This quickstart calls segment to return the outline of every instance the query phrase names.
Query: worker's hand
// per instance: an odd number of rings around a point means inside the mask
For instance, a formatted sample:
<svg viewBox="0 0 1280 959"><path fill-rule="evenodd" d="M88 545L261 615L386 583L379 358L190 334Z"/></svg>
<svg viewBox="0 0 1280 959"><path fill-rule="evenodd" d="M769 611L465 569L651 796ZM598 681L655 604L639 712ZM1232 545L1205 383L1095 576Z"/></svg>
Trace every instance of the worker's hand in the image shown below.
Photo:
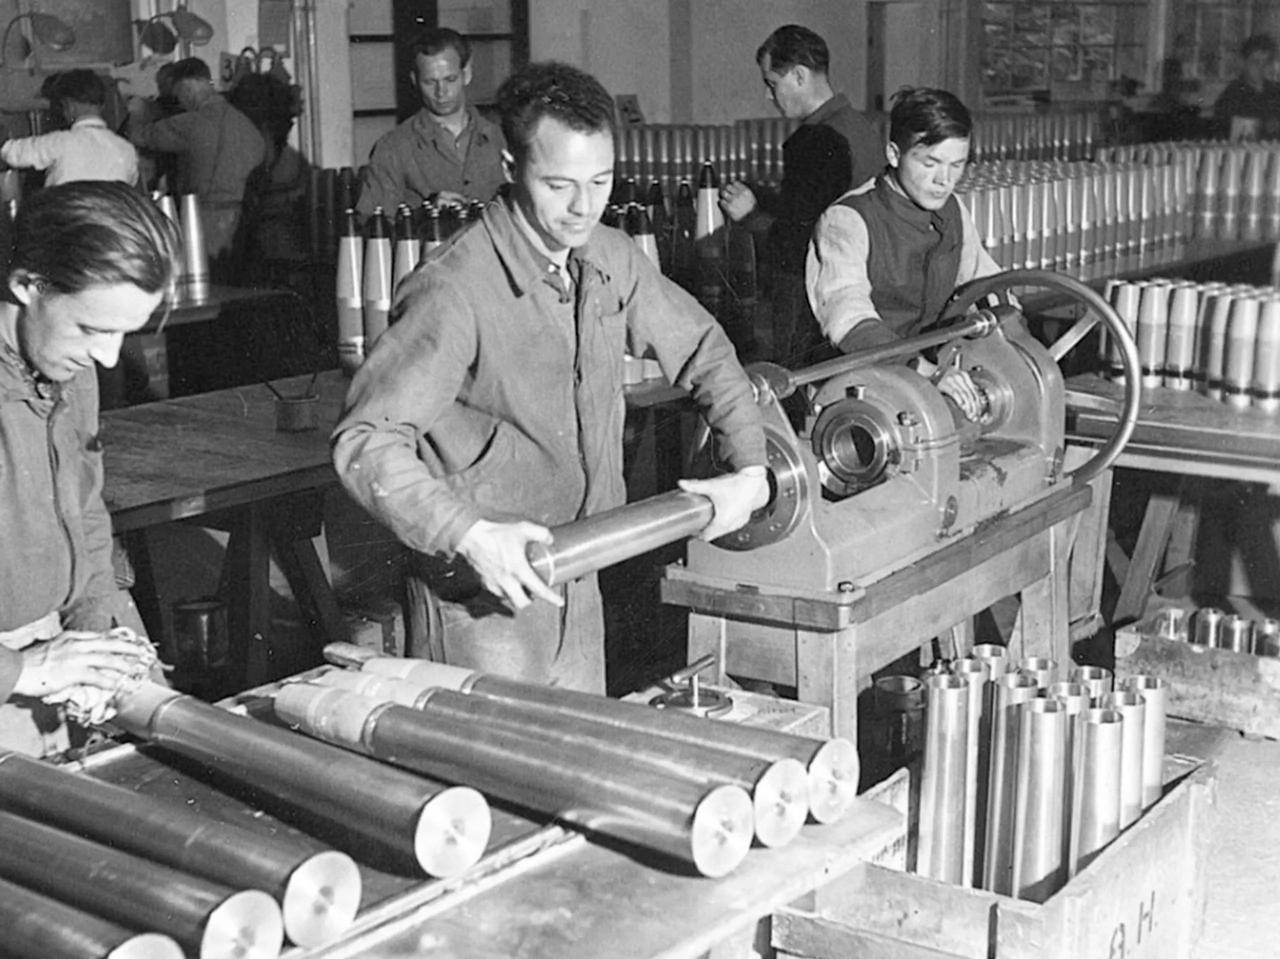
<svg viewBox="0 0 1280 959"><path fill-rule="evenodd" d="M126 109L130 116L141 116L146 114L149 110L149 106L146 100L138 96L130 96L126 101Z"/></svg>
<svg viewBox="0 0 1280 959"><path fill-rule="evenodd" d="M735 222L739 222L754 212L757 206L757 200L754 194L748 186L740 181L733 181L721 188L720 193L719 204L725 215Z"/></svg>
<svg viewBox="0 0 1280 959"><path fill-rule="evenodd" d="M553 537L547 528L530 522L501 523L479 520L464 534L456 550L467 559L480 577L484 587L494 594L505 599L517 610L527 607L533 598L539 598L558 606L563 606L563 599L542 581L526 559L526 547L529 542L551 543Z"/></svg>
<svg viewBox="0 0 1280 959"><path fill-rule="evenodd" d="M699 534L699 538L709 541L741 528L750 518L753 511L766 505L769 498L769 486L764 466L750 466L736 472L708 479L680 479L677 484L684 491L704 496L711 500L714 512L711 522Z"/></svg>
<svg viewBox="0 0 1280 959"><path fill-rule="evenodd" d="M436 194L435 201L437 206L450 206L464 208L469 205L470 199L463 194L451 191L441 190Z"/></svg>
<svg viewBox="0 0 1280 959"><path fill-rule="evenodd" d="M983 397L968 372L957 366L949 366L941 372L935 364L921 357L916 368L919 373L931 379L942 393L952 399L968 419L976 422L982 415L984 407Z"/></svg>
<svg viewBox="0 0 1280 959"><path fill-rule="evenodd" d="M145 671L149 665L147 651L137 643L93 632L65 631L52 640L36 643L22 650L22 668L13 690L15 694L39 698L54 697L76 686L88 686L113 691L129 676L139 670Z"/></svg>

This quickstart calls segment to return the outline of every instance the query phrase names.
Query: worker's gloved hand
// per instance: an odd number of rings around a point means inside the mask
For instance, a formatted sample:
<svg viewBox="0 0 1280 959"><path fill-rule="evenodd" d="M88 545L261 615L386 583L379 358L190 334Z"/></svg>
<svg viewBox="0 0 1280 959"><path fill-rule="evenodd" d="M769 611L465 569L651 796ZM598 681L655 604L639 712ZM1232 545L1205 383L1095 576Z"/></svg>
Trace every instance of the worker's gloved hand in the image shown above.
<svg viewBox="0 0 1280 959"><path fill-rule="evenodd" d="M517 610L528 606L535 597L559 606L564 605L561 596L547 586L530 566L526 556L526 547L529 542L551 543L552 535L546 527L529 522L501 523L479 520L466 532L458 543L457 552L467 559L479 576L485 588L497 596L504 598Z"/></svg>
<svg viewBox="0 0 1280 959"><path fill-rule="evenodd" d="M58 701L58 697L75 687L86 686L115 691L127 678L140 672L145 673L155 659L148 643L146 648L130 640L95 632L65 631L52 640L36 643L22 650L22 668L14 688L15 694Z"/></svg>
<svg viewBox="0 0 1280 959"><path fill-rule="evenodd" d="M756 196L747 185L739 181L733 181L722 187L720 191L719 205L726 216L735 222L741 221L755 211L757 204Z"/></svg>
<svg viewBox="0 0 1280 959"><path fill-rule="evenodd" d="M764 466L750 466L736 472L708 479L680 479L677 484L684 491L704 496L711 500L714 509L712 521L699 535L701 539L710 541L740 528L749 520L753 511L766 505L769 498L769 488Z"/></svg>

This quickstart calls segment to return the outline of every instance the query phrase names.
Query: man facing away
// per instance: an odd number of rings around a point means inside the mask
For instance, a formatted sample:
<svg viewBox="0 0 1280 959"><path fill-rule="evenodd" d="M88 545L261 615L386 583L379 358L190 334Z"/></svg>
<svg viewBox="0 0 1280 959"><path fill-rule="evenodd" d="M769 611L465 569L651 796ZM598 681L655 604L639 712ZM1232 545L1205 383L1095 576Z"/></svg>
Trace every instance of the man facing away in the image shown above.
<svg viewBox="0 0 1280 959"><path fill-rule="evenodd" d="M819 342L807 304L804 286L805 254L816 221L826 207L850 188L878 175L885 163L881 138L863 114L853 109L845 95L834 93L828 77L830 54L821 36L802 26L791 24L777 28L758 49L756 57L761 76L773 104L786 117L802 121L783 145L784 175L779 191L766 191L735 180L722 189L721 207L734 222L745 222L755 233L768 233L773 269L773 360L785 364L802 365L811 360Z"/></svg>
<svg viewBox="0 0 1280 959"><path fill-rule="evenodd" d="M505 180L501 161L505 143L500 128L486 119L467 101L467 89L472 79L470 43L453 29L441 28L421 35L411 49L413 66L411 76L422 102L420 111L378 140L361 175L361 190L357 208L362 217L370 215L377 206L392 212L402 203L414 207L429 199L439 204L464 206L474 199L489 201Z"/></svg>
<svg viewBox="0 0 1280 959"><path fill-rule="evenodd" d="M712 539L741 526L767 499L764 436L752 388L725 333L691 296L666 279L626 234L599 224L613 184L615 119L612 98L593 77L562 63L534 63L507 79L499 93L511 191L486 208L480 220L425 261L399 288L391 325L353 378L345 414L332 436L336 472L349 493L413 550L409 585L416 643L426 626L425 646L413 649L416 655L517 679L604 692L603 613L595 575L549 589L525 559L528 543L551 541L549 528L617 507L625 501L622 460L624 353L655 358L673 383L687 390L703 410L729 472L709 480L680 480L681 487L711 499L715 516L701 536Z"/></svg>
<svg viewBox="0 0 1280 959"><path fill-rule="evenodd" d="M75 69L54 76L48 90L51 106L70 124L68 129L7 141L0 149L0 159L10 167L46 170L45 186L82 180L114 180L134 185L138 178L138 154L131 143L110 130L103 116L107 93L106 83L100 75L89 69Z"/></svg>

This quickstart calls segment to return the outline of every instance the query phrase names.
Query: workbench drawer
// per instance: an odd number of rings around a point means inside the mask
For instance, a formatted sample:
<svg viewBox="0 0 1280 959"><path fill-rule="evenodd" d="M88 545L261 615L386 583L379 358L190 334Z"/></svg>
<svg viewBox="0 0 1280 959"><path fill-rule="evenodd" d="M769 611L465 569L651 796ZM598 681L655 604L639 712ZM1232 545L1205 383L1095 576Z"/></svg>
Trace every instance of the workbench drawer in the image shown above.
<svg viewBox="0 0 1280 959"><path fill-rule="evenodd" d="M779 957L825 959L854 956L864 959L1176 959L1189 957L1203 923L1206 888L1205 862L1212 829L1216 781L1213 763L1197 763L1179 779L1149 811L1043 905L979 890L967 889L868 863L817 893L807 909L789 908L774 916L772 938Z"/></svg>

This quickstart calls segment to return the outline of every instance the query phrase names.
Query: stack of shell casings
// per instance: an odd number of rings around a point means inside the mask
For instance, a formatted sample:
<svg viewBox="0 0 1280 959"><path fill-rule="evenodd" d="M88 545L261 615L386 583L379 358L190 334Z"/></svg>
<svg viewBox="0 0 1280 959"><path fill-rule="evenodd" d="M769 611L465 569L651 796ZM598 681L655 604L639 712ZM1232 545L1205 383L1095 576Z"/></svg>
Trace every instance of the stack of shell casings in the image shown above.
<svg viewBox="0 0 1280 959"><path fill-rule="evenodd" d="M1099 134L1100 117L1095 109L1056 109L1050 112L1023 113L995 112L978 112L973 115L974 124L970 142L970 158L975 161L1018 160L1059 161L1074 161L1092 157Z"/></svg>
<svg viewBox="0 0 1280 959"><path fill-rule="evenodd" d="M1254 408L1266 413L1280 412L1280 291L1273 287L1203 283L1158 277L1139 281L1108 281L1104 295L1134 335L1142 365L1144 389L1161 386L1182 391L1195 391L1239 409ZM1116 345L1104 336L1101 351L1110 376L1119 379L1124 373Z"/></svg>
<svg viewBox="0 0 1280 959"><path fill-rule="evenodd" d="M732 124L706 125L684 124L646 124L625 128L620 132L615 167L615 180L632 179L641 184L659 183L666 196L675 196L681 181L696 183L703 163L712 163L727 182L739 180L762 186L774 186L782 180L783 144L796 127L796 121L780 117L739 120Z"/></svg>
<svg viewBox="0 0 1280 959"><path fill-rule="evenodd" d="M1151 635L1169 640L1267 657L1280 657L1280 621L1272 618L1254 619L1228 612L1216 607L1202 607L1191 611L1178 607L1167 607L1156 614Z"/></svg>
<svg viewBox="0 0 1280 959"><path fill-rule="evenodd" d="M859 769L855 748L843 739L821 740L686 715L584 693L524 683L425 661L372 658L357 671L334 670L312 683L288 684L275 695L276 716L313 736L417 771L474 787L492 797L553 815L575 827L647 848L690 864L704 876L723 876L740 864L753 840L766 846L781 846L795 837L808 817L825 823L844 816L856 792Z"/></svg>
<svg viewBox="0 0 1280 959"><path fill-rule="evenodd" d="M1166 689L1162 679L1135 676L1115 690L1111 671L1097 667L1061 668L1055 661L1038 658L1011 659L1005 646L978 645L970 655L924 678L927 698L915 872L940 880L1042 903L1162 795Z"/></svg>
<svg viewBox="0 0 1280 959"><path fill-rule="evenodd" d="M970 165L957 193L970 211L984 246L999 264L1008 269L1051 269L1085 279L1174 260L1181 256L1189 214L1186 166L1173 163L1122 163L997 161Z"/></svg>

